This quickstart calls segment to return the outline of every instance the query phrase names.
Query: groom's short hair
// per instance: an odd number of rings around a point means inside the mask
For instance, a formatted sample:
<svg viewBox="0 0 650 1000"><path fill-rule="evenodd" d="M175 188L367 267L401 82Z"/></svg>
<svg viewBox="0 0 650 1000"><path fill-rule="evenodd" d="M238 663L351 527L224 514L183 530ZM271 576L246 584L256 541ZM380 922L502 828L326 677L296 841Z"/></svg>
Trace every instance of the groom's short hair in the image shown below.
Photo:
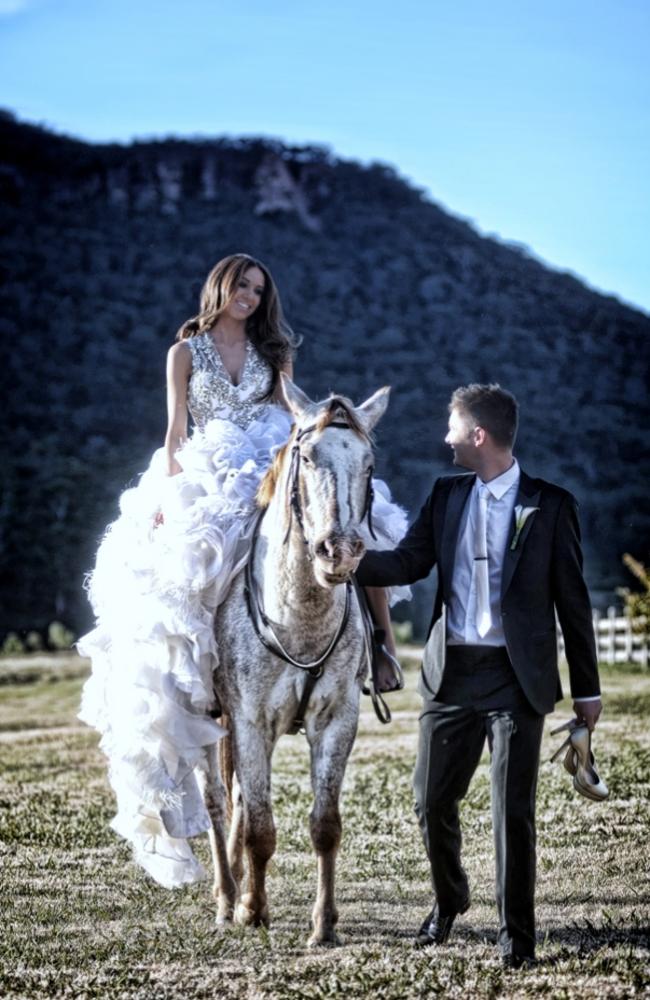
<svg viewBox="0 0 650 1000"><path fill-rule="evenodd" d="M450 412L454 409L489 433L495 443L502 447L513 448L518 426L518 404L515 396L497 384L480 384L474 383L467 386L461 386L453 392L449 406Z"/></svg>

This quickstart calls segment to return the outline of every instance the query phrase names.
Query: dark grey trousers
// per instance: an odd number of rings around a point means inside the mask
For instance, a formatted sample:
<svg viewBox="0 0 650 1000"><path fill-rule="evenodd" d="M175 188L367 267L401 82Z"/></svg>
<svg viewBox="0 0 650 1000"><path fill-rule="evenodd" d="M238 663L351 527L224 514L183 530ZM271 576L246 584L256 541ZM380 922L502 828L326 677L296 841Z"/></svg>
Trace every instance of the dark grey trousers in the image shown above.
<svg viewBox="0 0 650 1000"><path fill-rule="evenodd" d="M500 923L498 941L501 952L533 957L535 944L534 907L535 875L535 799L543 719L528 704L512 670L505 648L449 645L443 683L435 701L425 701L420 719L419 747L414 778L416 811L431 865L433 888L442 915L461 911L469 897L468 879L461 863L461 835L458 806L477 767L487 738L491 756L491 798L496 860L496 897Z"/></svg>

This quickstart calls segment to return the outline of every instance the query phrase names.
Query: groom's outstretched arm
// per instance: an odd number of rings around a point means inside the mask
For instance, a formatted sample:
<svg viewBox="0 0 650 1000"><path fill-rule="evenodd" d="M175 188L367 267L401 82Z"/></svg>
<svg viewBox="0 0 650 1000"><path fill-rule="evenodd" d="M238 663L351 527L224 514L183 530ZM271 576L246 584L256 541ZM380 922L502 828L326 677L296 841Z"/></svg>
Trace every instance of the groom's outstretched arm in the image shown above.
<svg viewBox="0 0 650 1000"><path fill-rule="evenodd" d="M434 502L437 486L437 482L407 533L395 549L389 550L369 550L363 558L356 573L357 581L364 586L376 586L380 587L412 583L427 576L437 561L434 536L433 521Z"/></svg>

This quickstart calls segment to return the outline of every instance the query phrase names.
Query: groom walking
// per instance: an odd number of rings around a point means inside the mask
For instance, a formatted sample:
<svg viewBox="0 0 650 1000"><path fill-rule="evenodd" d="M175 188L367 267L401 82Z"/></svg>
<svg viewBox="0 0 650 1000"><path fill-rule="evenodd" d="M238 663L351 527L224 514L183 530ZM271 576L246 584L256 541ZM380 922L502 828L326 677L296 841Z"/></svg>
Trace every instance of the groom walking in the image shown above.
<svg viewBox="0 0 650 1000"><path fill-rule="evenodd" d="M535 797L544 715L552 711L561 694L557 664L555 611L563 631L575 714L593 730L601 711L596 653L589 598L583 575L576 501L565 489L525 475L512 455L519 414L515 398L497 385L472 385L455 390L449 405L449 430L445 439L454 452L454 463L472 473L438 479L412 527L394 551L368 551L356 573L361 585L382 586L410 583L427 576L435 564L439 572L431 630L424 653L419 689L423 700L414 784L417 814L431 866L435 903L415 941L420 946L444 944L456 917L470 906L469 886L460 858L461 839L458 806L479 763L486 737L491 755L492 817L496 858L496 896L500 922L498 942L504 966L515 969L534 961Z"/></svg>

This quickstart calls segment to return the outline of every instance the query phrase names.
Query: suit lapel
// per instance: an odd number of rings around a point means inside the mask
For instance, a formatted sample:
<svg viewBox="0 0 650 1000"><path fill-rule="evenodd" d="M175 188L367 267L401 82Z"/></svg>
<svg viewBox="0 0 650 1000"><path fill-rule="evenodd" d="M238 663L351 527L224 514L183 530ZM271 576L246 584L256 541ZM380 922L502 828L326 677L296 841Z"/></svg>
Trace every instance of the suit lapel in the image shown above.
<svg viewBox="0 0 650 1000"><path fill-rule="evenodd" d="M475 475L466 475L455 480L451 489L445 514L442 537L441 556L439 565L445 603L449 602L459 528L464 507L476 479Z"/></svg>
<svg viewBox="0 0 650 1000"><path fill-rule="evenodd" d="M533 514L529 516L521 532L515 550L510 547L515 534L516 526L515 515L513 510L504 556L502 572L501 599L505 596L522 553L524 544L533 522L537 514ZM520 481L515 506L520 505L524 507L539 507L540 495L540 490L536 488L535 483L522 471L520 475Z"/></svg>

